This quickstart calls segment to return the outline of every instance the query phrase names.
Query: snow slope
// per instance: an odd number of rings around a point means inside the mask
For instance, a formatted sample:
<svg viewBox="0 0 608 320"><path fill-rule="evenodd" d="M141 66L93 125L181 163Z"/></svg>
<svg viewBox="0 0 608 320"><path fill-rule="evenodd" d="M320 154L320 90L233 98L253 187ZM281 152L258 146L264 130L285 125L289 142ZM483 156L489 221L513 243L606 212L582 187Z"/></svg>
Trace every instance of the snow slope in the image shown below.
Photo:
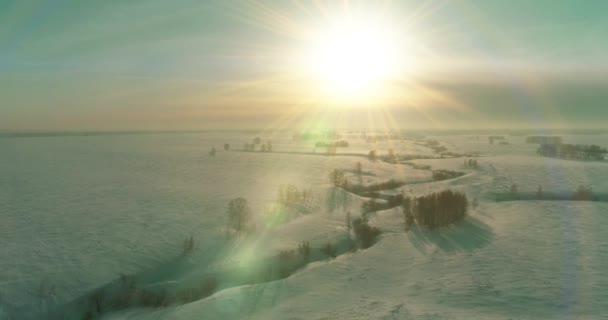
<svg viewBox="0 0 608 320"><path fill-rule="evenodd" d="M480 169L463 168L463 158L412 161L439 169L461 170L467 174L453 180L430 182L428 171L414 169L409 166L368 161L365 156L372 146L361 141L352 143L347 152L364 156L327 156L304 154L283 154L278 151L310 151L307 146L273 137L273 153L219 151L214 158L206 154L213 145L219 150L227 142L238 148L253 137L244 133L213 132L188 134L1 139L0 179L0 318L45 318L46 310L69 310L71 302L119 278L121 274L154 274L147 285L184 286L199 281L207 272L254 261L264 261L307 240L314 249L349 237L345 222L346 210L358 217L364 198L332 188L327 175L334 167L347 172L362 162L364 184L397 179L410 183L399 189L413 195L450 188L464 191L481 203L463 224L447 230L432 232L415 228L405 233L400 208L371 213L369 223L384 230L377 243L368 249L340 253L337 258L319 258L284 279L223 288L207 298L158 309L131 309L103 314L104 319L566 319L596 319L608 316L608 246L602 226L607 224L608 204L593 202L535 201L494 202L487 193L505 191L514 183L522 190L534 191L541 184L544 190L573 191L580 184L593 186L595 192L607 192L608 163L538 158L532 146L522 143L525 137L511 138L508 146L488 145L487 139L464 136L432 137L457 152L481 151ZM246 197L260 226L259 235L236 244L227 244L223 232L225 205L232 197ZM277 209L276 196L279 185L289 183L315 190L313 210ZM193 235L196 241L195 251L179 268L162 268L180 254L182 239ZM397 153L407 153L412 147L410 142L398 143ZM607 145L602 136L593 136L597 144ZM347 173L349 180L357 179L353 173ZM388 146L375 146L380 153Z"/></svg>

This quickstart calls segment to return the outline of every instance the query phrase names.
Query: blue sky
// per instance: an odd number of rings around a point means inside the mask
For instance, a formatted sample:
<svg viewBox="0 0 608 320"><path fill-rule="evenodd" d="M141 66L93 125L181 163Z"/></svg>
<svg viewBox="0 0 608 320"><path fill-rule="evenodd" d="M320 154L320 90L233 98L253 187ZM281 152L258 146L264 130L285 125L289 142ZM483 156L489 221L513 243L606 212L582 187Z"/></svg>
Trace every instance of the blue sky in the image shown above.
<svg viewBox="0 0 608 320"><path fill-rule="evenodd" d="M293 87L296 80L289 72L289 56L299 45L299 30L313 27L329 12L341 10L340 2L327 2L319 6L303 1L60 1L0 1L0 130L190 129L224 127L262 127L284 116L294 108L324 109L323 103L314 102ZM377 11L401 22L427 50L429 56L419 57L437 66L410 80L449 97L462 108L451 108L440 101L392 101L388 107L406 127L409 119L421 119L416 110L435 115L432 123L467 125L472 121L482 120L486 123L541 125L601 126L601 119L606 119L608 28L608 1L476 1L455 0L451 1L387 1L383 4L351 1L349 6L358 10Z"/></svg>

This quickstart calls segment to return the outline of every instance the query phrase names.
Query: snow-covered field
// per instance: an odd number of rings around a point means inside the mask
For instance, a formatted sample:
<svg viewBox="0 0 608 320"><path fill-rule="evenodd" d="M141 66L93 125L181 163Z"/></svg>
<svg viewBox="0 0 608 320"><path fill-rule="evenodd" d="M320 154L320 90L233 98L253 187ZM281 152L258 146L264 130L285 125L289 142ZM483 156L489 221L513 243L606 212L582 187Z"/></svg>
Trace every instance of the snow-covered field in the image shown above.
<svg viewBox="0 0 608 320"><path fill-rule="evenodd" d="M410 165L368 161L366 155L372 147L384 156L390 147L398 154L434 155L433 151L412 141L385 141L373 145L354 139L348 148L339 148L336 156L325 156L323 150L310 143L292 141L290 134L261 137L272 140L273 153L236 151L255 136L247 132L210 132L198 133L0 138L0 319L88 318L79 309L91 292L127 275L136 275L143 286L185 288L212 274L230 275L211 296L157 308L125 308L121 311L92 313L90 318L121 319L590 319L608 318L608 209L606 202L538 201L494 201L492 194L507 192L514 183L520 192L536 192L540 185L545 192L573 192L580 185L591 186L596 193L608 193L608 162L584 162L544 158L535 154L536 145L525 144L525 136L507 136L508 145L489 144L486 136L448 135L431 137L455 153L479 152L479 169L463 168L464 158L420 159L410 163L464 172L462 177L433 183L429 170L417 170ZM431 231L415 228L405 232L400 207L369 214L369 224L384 231L372 247L352 252L340 249L336 258L317 258L281 279L270 281L237 281L235 276L307 241L314 251L328 243L339 244L350 237L345 222L346 211L359 216L364 198L331 186L328 173L336 168L345 172L347 179L356 182L355 163L362 163L361 184L368 185L393 179L407 183L394 192L417 195L449 188L465 192L470 199L479 199L478 207L470 209L467 221L446 230ZM256 233L240 241L227 240L224 229L227 203L238 196L246 198L258 225ZM305 208L284 208L277 204L277 191L283 183L313 189L313 201ZM566 143L592 143L608 147L608 134L563 136ZM183 239L193 236L196 245L191 255L181 256ZM223 152L223 143L230 143L233 151ZM212 146L219 150L214 157L207 155Z"/></svg>

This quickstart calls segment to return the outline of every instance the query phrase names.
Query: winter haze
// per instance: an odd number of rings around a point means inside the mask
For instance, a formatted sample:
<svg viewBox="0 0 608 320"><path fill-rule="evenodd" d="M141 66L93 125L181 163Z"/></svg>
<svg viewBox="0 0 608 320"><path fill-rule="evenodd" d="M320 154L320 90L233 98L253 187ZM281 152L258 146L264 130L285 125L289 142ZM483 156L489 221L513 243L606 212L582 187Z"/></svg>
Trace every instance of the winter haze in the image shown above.
<svg viewBox="0 0 608 320"><path fill-rule="evenodd" d="M159 1L0 0L0 320L17 319L142 319L320 319L602 319L608 317L608 161L608 80L607 1L484 1L462 0L434 1Z"/></svg>

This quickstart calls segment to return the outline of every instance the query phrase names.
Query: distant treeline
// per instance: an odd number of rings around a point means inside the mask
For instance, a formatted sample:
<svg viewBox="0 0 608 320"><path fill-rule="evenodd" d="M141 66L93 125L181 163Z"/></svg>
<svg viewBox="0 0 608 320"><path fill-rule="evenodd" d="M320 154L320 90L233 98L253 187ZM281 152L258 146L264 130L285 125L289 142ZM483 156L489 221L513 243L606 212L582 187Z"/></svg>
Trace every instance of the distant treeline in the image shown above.
<svg viewBox="0 0 608 320"><path fill-rule="evenodd" d="M528 136L526 139L526 143L533 144L560 144L563 142L561 137L557 136Z"/></svg>
<svg viewBox="0 0 608 320"><path fill-rule="evenodd" d="M537 149L537 153L543 156L566 159L589 160L604 160L604 157L608 150L596 145L585 145L563 144L543 144Z"/></svg>
<svg viewBox="0 0 608 320"><path fill-rule="evenodd" d="M494 144L494 141L498 140L499 141L505 141L505 136L504 136L492 135L494 136L490 136L489 135L488 140L490 144Z"/></svg>
<svg viewBox="0 0 608 320"><path fill-rule="evenodd" d="M315 144L315 147L329 147L327 148L336 147L348 147L349 145L349 143L345 140L338 140L340 141L326 142L320 141Z"/></svg>
<svg viewBox="0 0 608 320"><path fill-rule="evenodd" d="M591 186L580 186L572 192L545 192L541 186L539 186L537 192L518 192L516 185L512 185L509 192L501 193L491 193L490 197L495 199L496 202L511 201L531 201L535 200L552 201L587 201L608 202L608 193L594 192Z"/></svg>

